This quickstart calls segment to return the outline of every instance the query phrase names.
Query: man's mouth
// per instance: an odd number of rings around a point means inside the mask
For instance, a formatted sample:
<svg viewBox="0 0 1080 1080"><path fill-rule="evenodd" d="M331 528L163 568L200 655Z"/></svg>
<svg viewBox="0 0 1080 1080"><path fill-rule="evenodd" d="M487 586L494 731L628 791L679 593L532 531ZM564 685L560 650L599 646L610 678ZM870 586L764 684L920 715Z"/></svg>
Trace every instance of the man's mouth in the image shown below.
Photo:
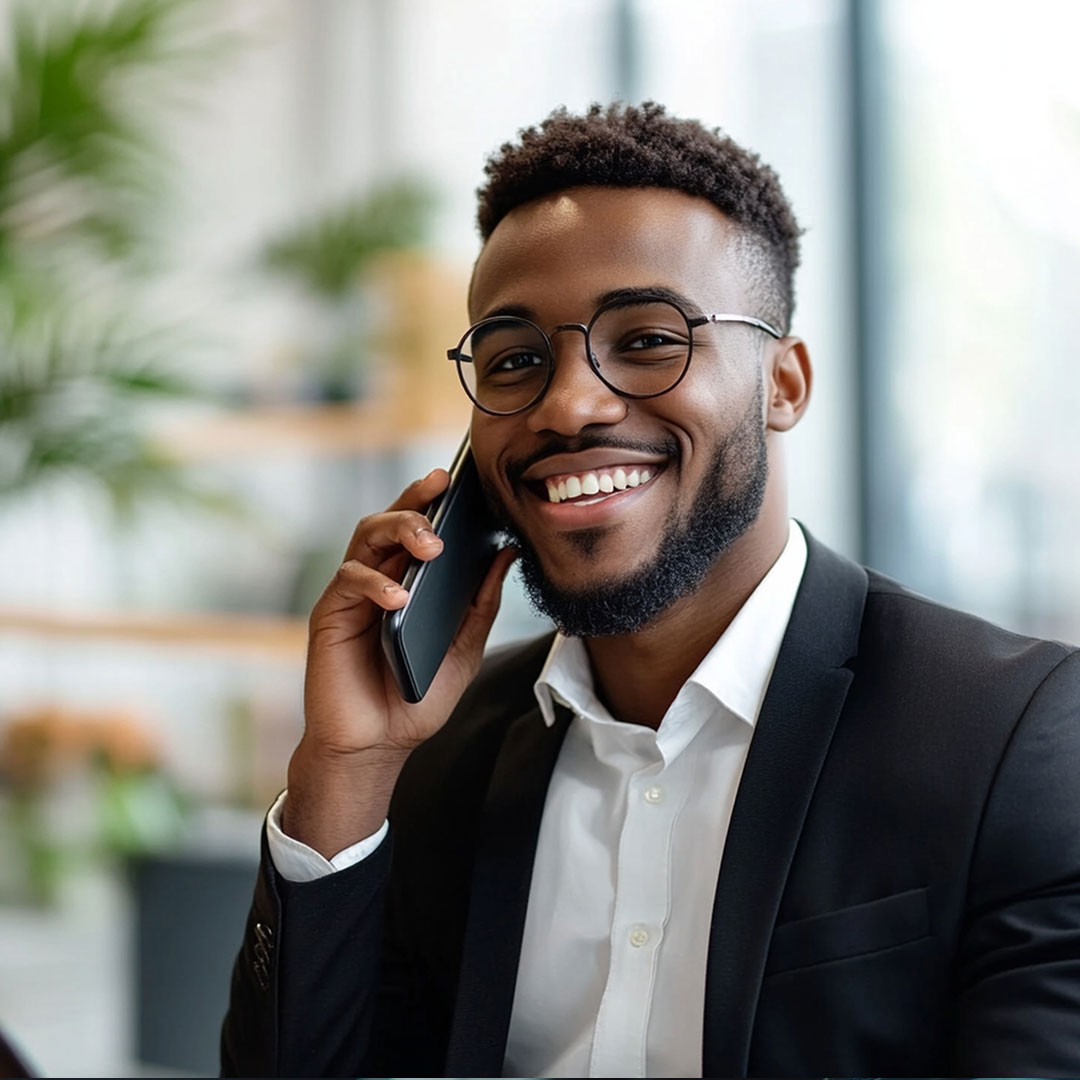
<svg viewBox="0 0 1080 1080"><path fill-rule="evenodd" d="M600 500L610 495L646 484L660 472L658 467L649 468L627 464L575 473L566 473L545 477L543 483L549 503L575 502L581 504Z"/></svg>
<svg viewBox="0 0 1080 1080"><path fill-rule="evenodd" d="M508 468L508 478L513 489L526 490L539 501L541 518L556 529L584 528L613 523L627 509L678 460L678 448L673 439L668 444L643 442L618 446L605 443L566 446L553 443L524 466L515 465Z"/></svg>

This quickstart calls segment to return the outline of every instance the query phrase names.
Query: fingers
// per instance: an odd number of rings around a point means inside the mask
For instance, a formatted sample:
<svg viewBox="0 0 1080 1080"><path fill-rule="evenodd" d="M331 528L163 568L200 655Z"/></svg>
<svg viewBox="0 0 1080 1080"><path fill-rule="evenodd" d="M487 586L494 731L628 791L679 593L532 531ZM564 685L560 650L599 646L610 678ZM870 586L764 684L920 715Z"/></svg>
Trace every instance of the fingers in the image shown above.
<svg viewBox="0 0 1080 1080"><path fill-rule="evenodd" d="M427 517L417 511L396 510L370 516L361 520L355 531L346 553L346 561L355 560L375 567L403 550L415 557L427 561L442 552L443 543L435 534Z"/></svg>
<svg viewBox="0 0 1080 1080"><path fill-rule="evenodd" d="M320 623L330 616L346 611L353 612L358 606L370 603L384 611L395 610L403 606L408 598L408 593L397 581L375 569L356 560L347 560L339 568L312 611L311 621L313 626Z"/></svg>
<svg viewBox="0 0 1080 1080"><path fill-rule="evenodd" d="M404 548L410 554L426 561L442 551L442 542L432 533L430 521L424 513L434 498L446 489L450 475L443 469L435 469L426 476L410 485L386 511L366 517L359 522L346 550L345 561L357 560L373 565L378 565Z"/></svg>

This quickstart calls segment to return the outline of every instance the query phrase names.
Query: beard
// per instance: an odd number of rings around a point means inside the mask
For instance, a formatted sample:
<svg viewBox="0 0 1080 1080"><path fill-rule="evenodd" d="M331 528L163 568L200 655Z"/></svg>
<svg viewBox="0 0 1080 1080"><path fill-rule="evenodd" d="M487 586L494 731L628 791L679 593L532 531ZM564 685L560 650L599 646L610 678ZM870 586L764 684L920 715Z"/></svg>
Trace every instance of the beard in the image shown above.
<svg viewBox="0 0 1080 1080"><path fill-rule="evenodd" d="M764 499L768 474L766 442L762 419L763 386L760 379L754 401L726 440L717 446L689 511L682 515L674 508L667 519L653 558L629 573L573 589L559 587L545 576L537 550L514 524L502 503L490 490L488 496L510 542L520 550L519 566L527 595L536 612L550 619L566 636L591 637L622 635L642 630L677 601L697 589L722 554L754 524ZM603 540L603 530L584 530L570 536L584 557L588 557ZM589 445L614 445L604 440L589 440Z"/></svg>

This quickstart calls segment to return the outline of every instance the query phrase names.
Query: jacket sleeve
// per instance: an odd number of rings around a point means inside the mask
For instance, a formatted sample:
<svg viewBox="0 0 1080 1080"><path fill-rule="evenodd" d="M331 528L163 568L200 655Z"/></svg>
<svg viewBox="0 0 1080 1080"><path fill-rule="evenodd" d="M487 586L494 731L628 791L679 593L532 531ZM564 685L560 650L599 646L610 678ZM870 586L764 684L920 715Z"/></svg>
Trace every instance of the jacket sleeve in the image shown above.
<svg viewBox="0 0 1080 1080"><path fill-rule="evenodd" d="M369 1055L378 987L384 900L391 855L389 837L371 856L354 866L311 882L289 883L275 872L264 834L261 866L245 934L233 973L229 1008L223 1026L221 1042L221 1076L362 1076Z"/></svg>
<svg viewBox="0 0 1080 1080"><path fill-rule="evenodd" d="M971 867L966 920L960 939L952 1068L953 1075L1042 1076L1080 1076L1080 651L1073 651L1054 668L1033 694L1004 752L986 804Z"/></svg>

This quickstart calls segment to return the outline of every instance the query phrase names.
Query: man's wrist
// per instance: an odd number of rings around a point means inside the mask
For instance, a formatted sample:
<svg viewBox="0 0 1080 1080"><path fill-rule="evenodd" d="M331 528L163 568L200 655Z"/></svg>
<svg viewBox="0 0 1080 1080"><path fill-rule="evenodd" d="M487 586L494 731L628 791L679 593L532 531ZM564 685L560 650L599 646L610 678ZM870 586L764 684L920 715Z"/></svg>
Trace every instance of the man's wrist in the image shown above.
<svg viewBox="0 0 1080 1080"><path fill-rule="evenodd" d="M271 807L266 820L267 842L271 860L277 873L286 880L294 883L314 881L350 867L368 858L382 843L388 833L388 822L384 820L380 828L373 834L342 850L329 859L300 841L285 834L281 828L281 818L287 792L283 792Z"/></svg>
<svg viewBox="0 0 1080 1080"><path fill-rule="evenodd" d="M305 738L296 749L289 764L287 792L280 819L282 832L317 852L327 860L378 831L386 820L393 789L409 753L395 748L375 748L350 754L328 751Z"/></svg>

